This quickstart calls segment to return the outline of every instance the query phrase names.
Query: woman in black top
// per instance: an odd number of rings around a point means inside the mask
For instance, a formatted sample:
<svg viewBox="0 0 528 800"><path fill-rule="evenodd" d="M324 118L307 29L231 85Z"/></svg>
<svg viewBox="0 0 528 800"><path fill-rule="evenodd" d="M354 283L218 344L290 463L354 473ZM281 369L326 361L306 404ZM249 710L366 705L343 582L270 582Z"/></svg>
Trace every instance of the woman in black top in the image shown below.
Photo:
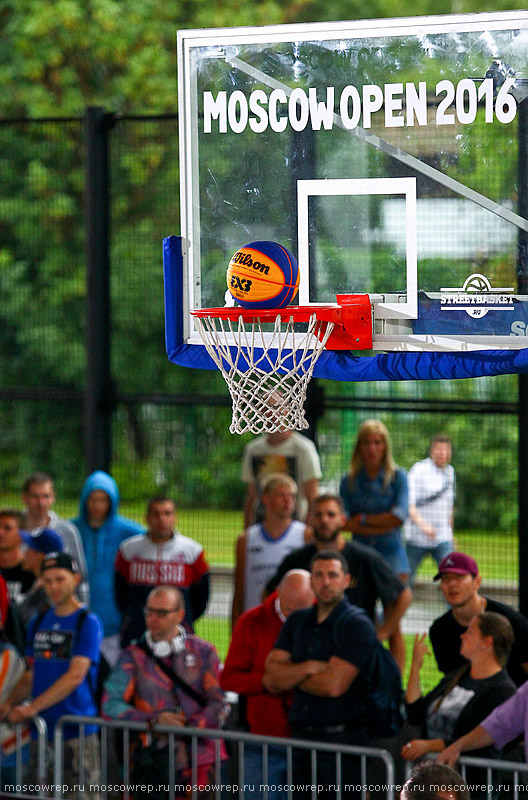
<svg viewBox="0 0 528 800"><path fill-rule="evenodd" d="M472 620L467 629L461 636L461 653L470 663L444 677L436 687L423 698L420 687L420 673L425 655L428 651L424 635L415 637L412 662L406 695L408 722L422 727L423 738L410 740L402 748L401 755L406 760L414 760L428 753L441 751L451 742L473 729L497 706L515 693L516 687L504 668L514 639L513 631L508 620L501 615L493 612L483 612ZM497 754L491 747L471 755L494 758Z"/></svg>

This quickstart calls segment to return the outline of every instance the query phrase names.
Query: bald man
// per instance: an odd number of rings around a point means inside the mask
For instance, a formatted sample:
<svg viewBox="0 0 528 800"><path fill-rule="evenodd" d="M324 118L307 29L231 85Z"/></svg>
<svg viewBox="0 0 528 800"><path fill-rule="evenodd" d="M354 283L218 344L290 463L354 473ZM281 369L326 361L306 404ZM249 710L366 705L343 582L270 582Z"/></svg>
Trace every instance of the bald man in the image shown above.
<svg viewBox="0 0 528 800"><path fill-rule="evenodd" d="M236 692L246 698L246 715L250 732L256 734L285 737L290 735L287 715L290 693L270 694L263 683L264 666L267 655L273 648L278 635L287 617L295 611L310 607L315 601L308 570L295 569L286 573L276 590L261 604L247 611L240 616L234 628L231 643L220 680L223 689ZM271 787L284 784L286 779L286 750L279 745L268 749L268 800L277 800L283 796L280 792L272 791ZM245 783L250 777L257 793L251 796L256 800L262 796L256 789L262 782L262 748L258 745L246 745L244 761Z"/></svg>

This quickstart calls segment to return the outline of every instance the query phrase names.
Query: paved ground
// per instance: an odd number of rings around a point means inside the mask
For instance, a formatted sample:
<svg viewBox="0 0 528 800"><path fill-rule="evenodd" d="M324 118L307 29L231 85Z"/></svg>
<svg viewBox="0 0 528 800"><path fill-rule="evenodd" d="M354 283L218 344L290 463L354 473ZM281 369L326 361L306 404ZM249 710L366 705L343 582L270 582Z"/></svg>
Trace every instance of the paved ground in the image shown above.
<svg viewBox="0 0 528 800"><path fill-rule="evenodd" d="M438 594L437 588L433 586L427 593L420 591L404 618L403 631L406 633L423 632L427 631L432 621L445 611L446 607ZM213 575L211 597L209 602L207 616L225 619L230 619L232 592L232 577L229 571L218 571L214 570Z"/></svg>
<svg viewBox="0 0 528 800"><path fill-rule="evenodd" d="M415 599L406 614L403 621L403 633L426 632L433 620L442 614L447 609L437 585L425 581L418 584L415 591ZM211 597L208 608L207 616L226 619L230 619L232 591L232 570L226 569L212 568L212 586ZM508 586L502 584L483 586L483 593L488 594L496 599L518 608L515 584Z"/></svg>

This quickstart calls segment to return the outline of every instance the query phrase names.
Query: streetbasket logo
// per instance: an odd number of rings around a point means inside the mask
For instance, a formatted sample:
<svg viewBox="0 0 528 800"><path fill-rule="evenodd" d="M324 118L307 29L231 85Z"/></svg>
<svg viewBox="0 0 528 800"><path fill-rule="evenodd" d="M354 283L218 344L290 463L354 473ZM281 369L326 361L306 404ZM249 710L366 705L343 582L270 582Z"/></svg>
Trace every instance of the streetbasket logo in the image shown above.
<svg viewBox="0 0 528 800"><path fill-rule="evenodd" d="M441 288L441 292L446 293L441 296L441 310L452 310L465 311L471 318L483 318L490 310L499 311L508 311L514 308L512 292L514 291L513 287L492 288L488 279L480 273L473 273L467 278L462 287L451 288L447 287Z"/></svg>

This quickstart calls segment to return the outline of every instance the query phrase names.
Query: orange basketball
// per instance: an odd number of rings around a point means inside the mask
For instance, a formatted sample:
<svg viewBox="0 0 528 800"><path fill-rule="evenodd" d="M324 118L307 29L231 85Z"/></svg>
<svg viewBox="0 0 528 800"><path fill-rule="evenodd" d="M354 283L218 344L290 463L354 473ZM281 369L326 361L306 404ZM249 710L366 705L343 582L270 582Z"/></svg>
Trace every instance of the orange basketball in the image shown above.
<svg viewBox="0 0 528 800"><path fill-rule="evenodd" d="M227 286L234 299L244 308L281 308L287 306L294 298L299 288L299 271L296 259L291 252L278 243L266 241L254 241L237 250L230 260L227 272Z"/></svg>

